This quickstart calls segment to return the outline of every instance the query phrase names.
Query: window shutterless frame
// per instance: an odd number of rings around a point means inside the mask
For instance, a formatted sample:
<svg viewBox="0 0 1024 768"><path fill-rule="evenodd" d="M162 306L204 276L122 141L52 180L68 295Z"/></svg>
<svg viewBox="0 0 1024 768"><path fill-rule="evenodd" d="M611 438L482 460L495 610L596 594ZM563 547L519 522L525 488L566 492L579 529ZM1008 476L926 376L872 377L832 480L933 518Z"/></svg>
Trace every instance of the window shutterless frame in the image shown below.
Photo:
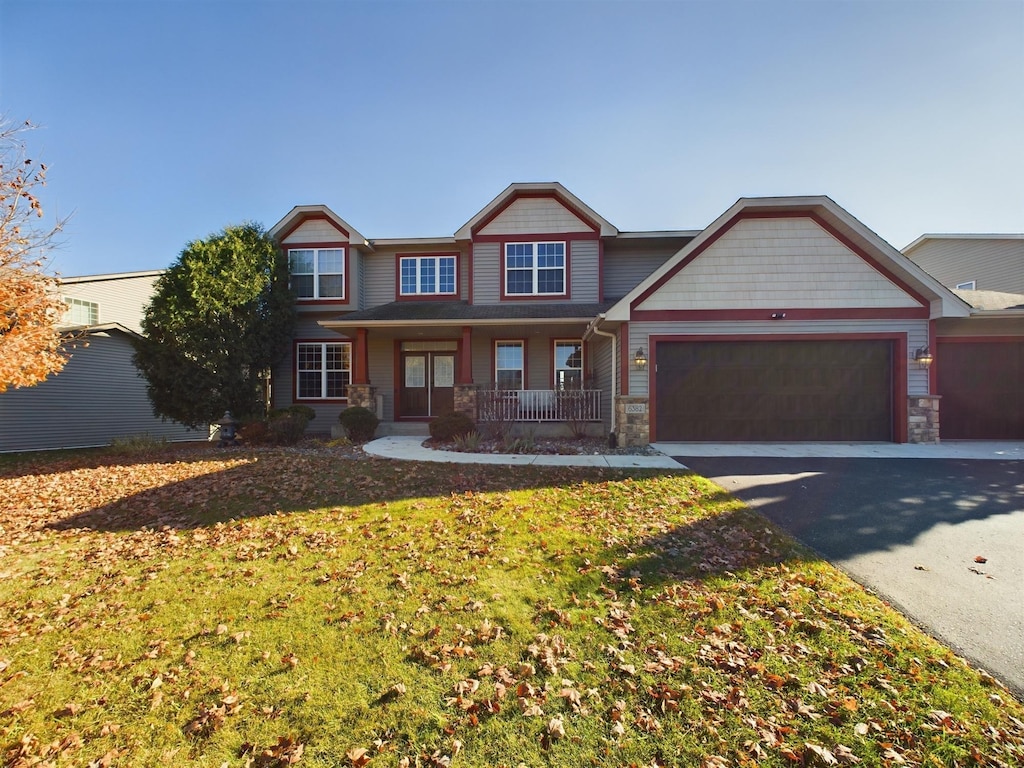
<svg viewBox="0 0 1024 768"><path fill-rule="evenodd" d="M321 248L309 248L292 248L288 250L290 285L299 300L320 299L343 300L345 296L345 247Z"/></svg>
<svg viewBox="0 0 1024 768"><path fill-rule="evenodd" d="M566 244L563 240L549 242L508 242L504 244L503 265L504 294L511 297L522 296L562 296L567 294Z"/></svg>
<svg viewBox="0 0 1024 768"><path fill-rule="evenodd" d="M298 342L295 346L295 399L299 401L322 400L338 400L347 399L347 388L351 382L352 366L352 345L348 342Z"/></svg>
<svg viewBox="0 0 1024 768"><path fill-rule="evenodd" d="M418 256L398 255L398 293L400 297L437 296L454 296L458 293L457 254L435 254Z"/></svg>
<svg viewBox="0 0 1024 768"><path fill-rule="evenodd" d="M497 389L516 390L524 389L525 385L526 358L524 341L518 340L494 341L494 369L495 385Z"/></svg>

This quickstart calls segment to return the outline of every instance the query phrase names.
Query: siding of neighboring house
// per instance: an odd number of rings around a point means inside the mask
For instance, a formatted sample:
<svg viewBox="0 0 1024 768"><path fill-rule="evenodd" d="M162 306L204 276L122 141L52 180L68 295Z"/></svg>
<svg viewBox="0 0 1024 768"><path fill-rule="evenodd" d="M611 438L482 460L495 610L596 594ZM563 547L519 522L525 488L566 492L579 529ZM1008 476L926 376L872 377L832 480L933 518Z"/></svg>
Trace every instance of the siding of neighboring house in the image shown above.
<svg viewBox="0 0 1024 768"><path fill-rule="evenodd" d="M154 415L146 391L146 382L139 377L132 362L133 348L126 333L114 330L89 334L88 347L78 347L62 371L33 387L9 390L0 396L0 452L105 446L115 438L146 434L171 441L206 440L207 430L194 431L174 422L164 421Z"/></svg>
<svg viewBox="0 0 1024 768"><path fill-rule="evenodd" d="M67 298L74 298L99 304L97 324L118 323L138 333L141 332L141 322L145 306L149 303L154 291L154 286L163 271L150 271L146 272L78 277L71 277L62 281L60 289L62 295Z"/></svg>
<svg viewBox="0 0 1024 768"><path fill-rule="evenodd" d="M971 238L941 237L925 237L918 245L904 249L905 254L948 288L955 288L958 284L975 281L977 290L987 290L1011 293L1024 293L1024 237L1009 238L996 236Z"/></svg>

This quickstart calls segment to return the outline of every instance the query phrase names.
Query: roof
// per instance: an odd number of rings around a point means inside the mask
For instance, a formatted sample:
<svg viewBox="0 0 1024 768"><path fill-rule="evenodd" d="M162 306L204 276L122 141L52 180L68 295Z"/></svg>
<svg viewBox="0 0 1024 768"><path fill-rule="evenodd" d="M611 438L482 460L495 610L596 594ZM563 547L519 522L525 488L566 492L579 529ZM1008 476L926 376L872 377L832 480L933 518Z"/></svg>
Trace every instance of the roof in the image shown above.
<svg viewBox="0 0 1024 768"><path fill-rule="evenodd" d="M953 289L953 292L973 308L984 312L989 311L1012 310L1024 310L1024 295L1018 294L984 290L973 290Z"/></svg>
<svg viewBox="0 0 1024 768"><path fill-rule="evenodd" d="M999 234L991 233L987 234L977 233L931 233L922 235L900 250L905 253L917 247L925 241L930 240L950 239L955 240L1011 240L1024 239L1024 233L1013 233Z"/></svg>
<svg viewBox="0 0 1024 768"><path fill-rule="evenodd" d="M605 237L618 235L618 229L586 204L557 182L536 182L532 183L513 183L483 208L455 233L455 239L466 240L472 238L473 230L490 219L518 197L525 195L535 195L547 193L558 199L575 213L580 215L598 227L600 236Z"/></svg>
<svg viewBox="0 0 1024 768"><path fill-rule="evenodd" d="M336 319L321 321L322 326L332 328L397 324L416 322L438 325L462 325L468 322L476 324L505 324L512 322L529 324L543 322L588 322L612 306L613 302L591 303L544 303L522 302L486 305L471 305L464 301L396 301L387 304L347 314Z"/></svg>
<svg viewBox="0 0 1024 768"><path fill-rule="evenodd" d="M796 216L813 214L850 244L882 263L892 274L914 286L930 301L932 317L967 317L970 313L969 307L960 299L905 255L901 253L827 196L741 198L711 224L613 306L607 314L608 321L629 321L631 313L631 304L655 286L666 276L678 269L678 265L692 255L700 253L744 215L789 214Z"/></svg>
<svg viewBox="0 0 1024 768"><path fill-rule="evenodd" d="M128 279L144 277L152 277L161 275L167 270L163 269L156 270L136 271L131 272L90 275L67 277L60 277L59 280L61 284L74 284L86 282L97 282L124 279Z"/></svg>
<svg viewBox="0 0 1024 768"><path fill-rule="evenodd" d="M116 322L88 326L74 325L61 325L58 330L63 334L73 335L89 335L114 332L120 333L130 338L143 338L140 334L121 324Z"/></svg>

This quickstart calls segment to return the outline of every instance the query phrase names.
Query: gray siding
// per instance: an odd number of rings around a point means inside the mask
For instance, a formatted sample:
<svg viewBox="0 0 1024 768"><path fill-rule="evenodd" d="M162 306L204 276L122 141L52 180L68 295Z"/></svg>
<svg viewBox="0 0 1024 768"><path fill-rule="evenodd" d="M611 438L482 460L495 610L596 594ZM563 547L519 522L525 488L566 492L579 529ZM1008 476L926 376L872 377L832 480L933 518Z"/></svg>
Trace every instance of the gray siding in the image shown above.
<svg viewBox="0 0 1024 768"><path fill-rule="evenodd" d="M644 279L681 249L684 243L657 244L651 245L635 240L609 241L605 244L603 272L604 278L604 299L609 300L617 299L626 295Z"/></svg>
<svg viewBox="0 0 1024 768"><path fill-rule="evenodd" d="M337 422L338 413L346 407L344 403L327 403L319 404L315 401L305 400L297 401L294 396L295 356L295 345L294 342L272 372L272 383L271 402L273 408L283 408L298 403L312 407L317 414L315 420L309 424L308 432L328 433ZM315 340L342 342L350 339L318 325L317 320L337 317L341 313L335 312L329 313L304 311L300 307L300 313L293 339L298 342Z"/></svg>
<svg viewBox="0 0 1024 768"><path fill-rule="evenodd" d="M961 283L976 281L976 289L1014 293L1024 293L1024 239L970 238L937 238L926 240L911 250L906 251L906 255L946 286L952 288Z"/></svg>
<svg viewBox="0 0 1024 768"><path fill-rule="evenodd" d="M630 322L628 346L630 360L638 347L642 346L650 359L650 335L678 336L681 341L688 335L761 334L779 336L790 334L848 334L871 333L906 333L908 358L913 356L914 350L928 344L928 320L889 321L885 320L872 320L868 321L850 320L786 322L783 329L778 321L760 322L700 322L682 323L660 322ZM639 371L629 364L629 394L634 395L649 395L649 382L655 371L650 365L647 371ZM908 395L928 394L928 372L908 361Z"/></svg>
<svg viewBox="0 0 1024 768"><path fill-rule="evenodd" d="M500 300L501 267L500 260L500 243L475 243L473 247L473 304L498 304Z"/></svg>
<svg viewBox="0 0 1024 768"><path fill-rule="evenodd" d="M571 303L591 303L599 301L600 284L599 242L595 240L579 240L569 242L570 254L571 286Z"/></svg>
<svg viewBox="0 0 1024 768"><path fill-rule="evenodd" d="M124 333L113 331L89 335L89 346L76 349L62 372L33 387L12 389L0 395L0 452L105 446L115 438L146 434L171 441L207 439L208 431L192 431L176 422L164 421L154 415L146 391L146 384L132 363L133 348Z"/></svg>
<svg viewBox="0 0 1024 768"><path fill-rule="evenodd" d="M365 286L365 307L370 308L394 301L396 294L396 278L395 251L379 251L371 254L364 256Z"/></svg>

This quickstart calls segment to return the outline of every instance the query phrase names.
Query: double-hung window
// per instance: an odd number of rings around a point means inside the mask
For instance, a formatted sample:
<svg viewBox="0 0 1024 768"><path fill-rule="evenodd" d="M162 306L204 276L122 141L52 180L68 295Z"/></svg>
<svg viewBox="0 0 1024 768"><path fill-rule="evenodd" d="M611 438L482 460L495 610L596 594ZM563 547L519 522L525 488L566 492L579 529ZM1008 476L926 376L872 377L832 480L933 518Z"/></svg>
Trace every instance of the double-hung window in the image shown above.
<svg viewBox="0 0 1024 768"><path fill-rule="evenodd" d="M554 349L554 389L561 391L582 389L583 377L583 345L581 341L569 340L560 340L555 342Z"/></svg>
<svg viewBox="0 0 1024 768"><path fill-rule="evenodd" d="M345 252L344 248L305 248L289 250L290 280L291 287L299 299L344 299L344 280Z"/></svg>
<svg viewBox="0 0 1024 768"><path fill-rule="evenodd" d="M497 389L512 390L520 390L524 388L525 374L525 366L524 343L520 341L496 341L495 346L495 383Z"/></svg>
<svg viewBox="0 0 1024 768"><path fill-rule="evenodd" d="M521 242L505 244L504 264L505 294L509 296L557 296L566 294L566 242Z"/></svg>
<svg viewBox="0 0 1024 768"><path fill-rule="evenodd" d="M298 343L296 350L296 394L298 400L325 399L342 399L347 397L347 388L351 381L351 343Z"/></svg>
<svg viewBox="0 0 1024 768"><path fill-rule="evenodd" d="M87 301L75 298L66 298L67 309L65 314L64 321L72 325L88 326L97 325L99 322L99 304L95 302Z"/></svg>
<svg viewBox="0 0 1024 768"><path fill-rule="evenodd" d="M456 256L421 256L419 257L401 257L399 266L400 278L400 295L405 296L430 295L452 295L456 293Z"/></svg>

